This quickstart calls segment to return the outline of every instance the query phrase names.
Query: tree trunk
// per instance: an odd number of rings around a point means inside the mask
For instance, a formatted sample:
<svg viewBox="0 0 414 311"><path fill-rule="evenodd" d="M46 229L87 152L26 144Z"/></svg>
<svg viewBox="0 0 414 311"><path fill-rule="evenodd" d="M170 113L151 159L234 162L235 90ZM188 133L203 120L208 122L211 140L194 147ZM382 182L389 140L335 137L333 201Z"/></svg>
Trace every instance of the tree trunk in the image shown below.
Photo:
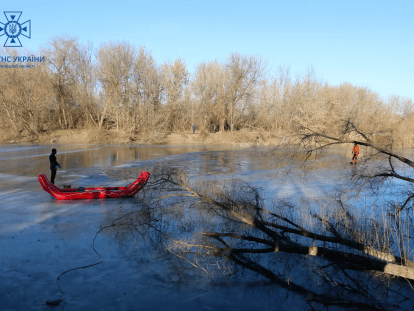
<svg viewBox="0 0 414 311"><path fill-rule="evenodd" d="M110 99L109 99L106 104L102 112L100 119L99 125L99 129L102 129L103 121L106 114L106 112L108 108L110 103Z"/></svg>

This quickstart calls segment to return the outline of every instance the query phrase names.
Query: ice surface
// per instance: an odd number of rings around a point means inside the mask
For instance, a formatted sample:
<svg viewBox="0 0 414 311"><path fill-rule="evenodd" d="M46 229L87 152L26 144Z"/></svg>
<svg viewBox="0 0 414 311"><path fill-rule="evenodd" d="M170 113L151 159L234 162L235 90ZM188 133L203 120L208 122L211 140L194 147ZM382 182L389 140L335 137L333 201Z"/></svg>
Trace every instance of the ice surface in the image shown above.
<svg viewBox="0 0 414 311"><path fill-rule="evenodd" d="M130 172L138 172L143 169L151 170L160 164L185 169L192 179L211 180L225 185L231 182L247 182L262 188L269 200L276 198L315 198L326 195L341 185L341 178L353 173L349 167L341 164L345 158L341 154L332 156L322 168L311 169L305 174L284 175L276 172L276 163L266 148L227 149L200 147L65 145L57 146L14 145L0 147L0 310L51 310L44 301L63 298L55 279L63 272L69 269L97 263L100 259L93 249L92 244L98 230L106 225L124 210L140 207L139 199L113 200L57 201L42 189L37 180L37 175L43 172L50 176L48 156L52 147L58 148L57 160L63 167L57 172L56 184L70 184L74 187L83 186L127 186L133 177ZM95 240L95 248L103 258L103 262L96 266L69 272L63 275L59 282L66 296L65 310L310 310L305 300L285 290L240 278L230 280L220 277L184 277L175 267L175 259L145 245L133 245L119 239L116 230L109 228L101 232Z"/></svg>

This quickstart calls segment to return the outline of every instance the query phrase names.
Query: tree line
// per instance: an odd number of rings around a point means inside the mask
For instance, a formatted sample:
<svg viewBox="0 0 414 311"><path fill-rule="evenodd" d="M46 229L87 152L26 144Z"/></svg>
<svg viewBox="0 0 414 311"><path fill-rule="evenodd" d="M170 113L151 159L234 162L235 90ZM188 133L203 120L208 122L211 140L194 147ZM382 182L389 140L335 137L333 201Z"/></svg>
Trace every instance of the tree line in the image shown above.
<svg viewBox="0 0 414 311"><path fill-rule="evenodd" d="M330 131L340 120L351 119L362 130L373 135L392 135L395 144L405 147L414 145L413 128L413 99L393 95L385 99L368 88L345 83L335 86L323 81L310 69L302 76L293 78L288 66L282 66L272 71L260 56L231 53L225 61L208 61L198 64L192 74L181 57L158 65L149 50L142 46L136 47L128 41L108 41L95 50L91 42L82 43L76 38L65 36L51 39L38 53L46 58L44 62L36 63L34 68L3 68L0 72L0 128L19 134L26 133L37 135L42 132L63 129L91 128L124 130L138 134L153 132L169 133L175 131L188 131L194 123L200 130L208 132L213 123L218 131L233 131L245 128L252 130L268 131L277 135L292 135L304 128L312 128L321 132ZM4 56L17 56L17 50L3 48L0 53Z"/></svg>

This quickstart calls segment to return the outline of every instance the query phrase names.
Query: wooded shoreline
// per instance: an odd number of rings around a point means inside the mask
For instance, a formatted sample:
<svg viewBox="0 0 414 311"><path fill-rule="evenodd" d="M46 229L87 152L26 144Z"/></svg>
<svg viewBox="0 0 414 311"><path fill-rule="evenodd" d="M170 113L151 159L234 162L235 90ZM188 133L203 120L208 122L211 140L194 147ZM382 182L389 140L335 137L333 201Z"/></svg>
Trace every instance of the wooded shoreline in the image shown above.
<svg viewBox="0 0 414 311"><path fill-rule="evenodd" d="M57 140L60 131L90 131L85 140L91 142L127 143L131 140L143 143L169 143L167 137L173 133L192 133L192 127L196 124L200 140L187 137L182 139L183 143L209 143L209 136L214 135L213 145L219 136L212 131L231 137L226 142L238 144L270 144L266 132L277 137L297 135L308 129L331 135L341 135L339 124L350 119L360 130L376 139L392 140L394 147L410 148L414 146L414 107L412 99L395 95L384 98L367 87L356 86L346 82L336 85L331 85L317 76L312 67L300 76L293 78L289 66L280 66L274 69L268 68L266 60L257 55L243 55L234 51L223 61L206 61L199 64L191 72L182 58L157 64L150 51L126 41L108 42L95 49L92 43L84 44L77 39L69 36L54 37L37 53L27 51L27 55L43 55L34 68L1 69L0 90L0 130L3 141L32 141ZM17 57L16 51L2 47L0 54L9 57ZM258 136L250 138L249 134L239 135L240 131L257 132ZM108 130L117 132L118 138L111 139ZM181 140L175 137L173 141Z"/></svg>

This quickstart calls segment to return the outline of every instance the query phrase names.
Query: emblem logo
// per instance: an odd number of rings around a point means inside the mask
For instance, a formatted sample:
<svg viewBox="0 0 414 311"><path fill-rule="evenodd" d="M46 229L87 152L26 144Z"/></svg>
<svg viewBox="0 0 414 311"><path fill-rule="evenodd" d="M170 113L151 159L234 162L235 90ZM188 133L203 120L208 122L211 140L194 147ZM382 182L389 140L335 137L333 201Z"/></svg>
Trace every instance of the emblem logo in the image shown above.
<svg viewBox="0 0 414 311"><path fill-rule="evenodd" d="M5 11L4 14L7 20L7 23L0 22L0 37L6 35L7 38L4 44L4 47L22 47L19 37L21 35L26 37L30 39L31 37L31 21L29 20L23 23L19 23L19 21L22 11Z"/></svg>

